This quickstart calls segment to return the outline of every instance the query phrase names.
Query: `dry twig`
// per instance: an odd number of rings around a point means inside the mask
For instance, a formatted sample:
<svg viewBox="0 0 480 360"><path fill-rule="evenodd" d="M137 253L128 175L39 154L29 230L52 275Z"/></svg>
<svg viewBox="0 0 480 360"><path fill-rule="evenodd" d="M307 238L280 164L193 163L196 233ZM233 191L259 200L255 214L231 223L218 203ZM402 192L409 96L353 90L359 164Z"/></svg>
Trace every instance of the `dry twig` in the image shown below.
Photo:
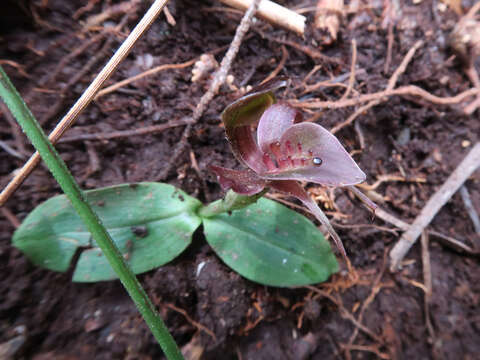
<svg viewBox="0 0 480 360"><path fill-rule="evenodd" d="M192 115L191 123L187 125L183 133L180 141L175 148L171 157L168 163L156 178L156 181L164 180L179 157L184 151L193 126L200 118L210 102L218 92L222 84L224 83L233 61L238 51L242 41L250 26L251 21L258 7L259 0L254 0L249 7L238 26L234 37L227 52L222 60L219 70L215 73L215 77L212 81L208 90L201 98Z"/></svg>
<svg viewBox="0 0 480 360"><path fill-rule="evenodd" d="M67 143L83 141L102 141L115 139L128 137L142 135L151 134L160 132L170 128L186 125L191 122L187 120L179 120L177 121L171 121L167 123L163 124L156 125L143 127L138 129L134 129L121 131L115 131L106 133L88 134L83 134L75 136L65 137L60 140L59 143Z"/></svg>
<svg viewBox="0 0 480 360"><path fill-rule="evenodd" d="M281 48L282 52L282 57L279 63L275 69L261 82L261 84L265 83L270 80L277 76L283 68L285 64L288 57L288 52L283 44Z"/></svg>
<svg viewBox="0 0 480 360"><path fill-rule="evenodd" d="M6 207L2 207L1 206L0 211L9 222L16 228L20 227L21 223L19 219Z"/></svg>
<svg viewBox="0 0 480 360"><path fill-rule="evenodd" d="M435 339L435 333L431 322L429 305L431 300L433 290L432 285L432 279L430 258L429 249L429 239L427 231L423 231L421 236L422 254L423 273L424 281L424 285L426 290L424 296L424 304L425 320L428 332L432 341Z"/></svg>
<svg viewBox="0 0 480 360"><path fill-rule="evenodd" d="M461 93L451 97L441 97L434 95L415 85L407 85L391 90L386 90L375 93L361 95L355 98L342 100L343 101L299 101L294 99L289 101L292 106L309 109L334 109L352 106L373 100L386 101L389 96L416 96L435 104L440 105L452 105L457 104L472 96L480 93L480 89L474 88L469 89Z"/></svg>
<svg viewBox="0 0 480 360"><path fill-rule="evenodd" d="M342 65L344 63L339 59L330 57L321 53L321 52L315 49L305 45L303 45L293 41L285 39L280 39L276 37L267 34L258 29L254 30L262 36L270 41L289 46L294 48L302 52L308 56L313 60L318 60L330 64L338 65Z"/></svg>
<svg viewBox="0 0 480 360"><path fill-rule="evenodd" d="M24 77L29 78L30 78L30 75L27 74L23 66L14 61L5 59L0 59L0 65L6 65L14 67L18 72L18 73Z"/></svg>
<svg viewBox="0 0 480 360"><path fill-rule="evenodd" d="M7 107L3 101L0 106L1 113L9 124L10 128L10 135L14 137L16 147L18 152L23 155L28 154L24 141L25 138L19 125L14 118Z"/></svg>
<svg viewBox="0 0 480 360"><path fill-rule="evenodd" d="M371 288L371 292L362 305L359 314L357 318L360 323L363 321L363 317L365 312L368 307L373 301L382 288L381 280L384 274L386 269L387 259L387 251L385 251L382 266L379 273L375 279L373 283ZM358 334L358 328L355 329L350 338L347 347L344 347L345 351L349 352L351 346L353 346L355 340ZM349 354L346 356L350 357Z"/></svg>
<svg viewBox="0 0 480 360"><path fill-rule="evenodd" d="M341 299L338 299L326 292L313 286L307 285L304 287L320 295L320 296L328 298L332 302L338 307L343 317L351 321L358 329L362 331L369 336L374 340L379 343L383 343L382 339L372 331L364 325L359 322L343 305Z"/></svg>
<svg viewBox="0 0 480 360"><path fill-rule="evenodd" d="M66 130L72 126L78 116L94 98L97 92L109 78L123 60L128 54L136 42L150 26L160 13L168 0L156 0L154 2L137 25L115 53L77 101L58 124L49 136L49 140L54 144L56 143ZM0 194L0 206L4 205L8 199L30 174L40 161L40 157L37 151L28 161Z"/></svg>
<svg viewBox="0 0 480 360"><path fill-rule="evenodd" d="M25 160L26 157L22 154L18 152L7 144L6 142L0 140L0 148L1 148L6 152L12 156L22 160Z"/></svg>
<svg viewBox="0 0 480 360"><path fill-rule="evenodd" d="M273 24L294 32L303 37L305 27L306 17L268 0L263 0L259 3L257 12L258 16ZM252 0L219 0L222 2L233 7L244 11L252 4Z"/></svg>
<svg viewBox="0 0 480 360"><path fill-rule="evenodd" d="M390 254L391 262L391 271L398 270L404 257L410 248L416 241L418 237L438 212L467 179L480 165L480 143L476 143L467 155L445 182L430 199L412 224L393 248Z"/></svg>
<svg viewBox="0 0 480 360"><path fill-rule="evenodd" d="M153 75L162 71L173 69L180 69L188 67L193 65L197 61L197 57L193 59L183 63L177 64L165 64L157 66L154 68L145 71L141 73L131 77L123 80L107 87L99 91L95 97L95 100L105 95L114 91L131 83L146 77Z"/></svg>
<svg viewBox="0 0 480 360"><path fill-rule="evenodd" d="M409 50L399 66L389 80L386 90L387 92L393 90L397 82L399 77L404 73L407 67L414 55L417 49L423 45L423 41L420 40L416 42L414 46ZM369 109L377 105L382 102L382 98L373 100L368 103L360 108L347 118L347 120L335 126L330 132L335 133L344 127L350 124L361 114L365 113Z"/></svg>
<svg viewBox="0 0 480 360"><path fill-rule="evenodd" d="M58 97L56 102L51 106L45 115L43 115L39 122L42 125L46 124L51 118L56 117L64 105L66 98L65 93L81 79L89 73L92 67L102 59L106 55L112 44L115 38L113 36L107 38L100 50L97 51L95 55L90 58L84 65L81 69L72 76L67 83L61 90ZM128 19L128 13L121 20L117 26L117 28L123 27L126 23Z"/></svg>
<svg viewBox="0 0 480 360"><path fill-rule="evenodd" d="M353 88L355 80L355 73L357 57L357 49L356 40L352 38L352 58L350 74L348 86L345 92L340 99L341 100L347 99L349 95Z"/></svg>
<svg viewBox="0 0 480 360"><path fill-rule="evenodd" d="M198 329L205 332L206 333L215 341L216 341L216 337L212 330L208 329L207 327L196 321L191 318L186 311L170 303L166 303L165 306L174 311L183 315L187 320L190 323Z"/></svg>
<svg viewBox="0 0 480 360"><path fill-rule="evenodd" d="M465 207L470 218L473 224L475 231L479 236L480 234L480 220L477 212L471 200L470 195L466 186L464 184L460 189L460 194Z"/></svg>
<svg viewBox="0 0 480 360"><path fill-rule="evenodd" d="M438 240L444 245L455 251L460 253L465 254L472 256L480 256L480 251L477 251L471 248L460 241L451 237L436 231L428 230L428 234L435 237ZM406 231L410 228L410 224L407 223L399 219L385 211L381 208L376 209L376 216L384 221L393 225L401 230Z"/></svg>

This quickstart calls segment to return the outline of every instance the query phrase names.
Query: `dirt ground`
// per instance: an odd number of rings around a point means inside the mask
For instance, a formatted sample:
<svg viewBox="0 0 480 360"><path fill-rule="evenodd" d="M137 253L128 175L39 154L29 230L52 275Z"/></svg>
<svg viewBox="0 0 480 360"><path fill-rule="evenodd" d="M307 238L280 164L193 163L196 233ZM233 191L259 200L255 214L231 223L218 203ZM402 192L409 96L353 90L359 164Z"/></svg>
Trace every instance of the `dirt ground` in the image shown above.
<svg viewBox="0 0 480 360"><path fill-rule="evenodd" d="M218 259L199 231L189 249L169 265L138 276L180 346L203 352L203 359L476 359L480 351L480 269L477 252L461 254L431 235L427 255L431 261L432 296L426 301L421 245L412 246L400 273L389 273L387 255L402 233L378 217L372 222L370 213L344 189L326 191L317 185L308 187L333 218L358 275L354 280L341 272L319 287L321 294L309 288L285 289L262 286L241 278ZM419 39L424 41L396 85L415 85L440 97L452 96L473 87L461 63L448 47L448 37L460 17L441 1L359 1L360 7L345 14L336 41L329 43L326 34L313 28L315 0L279 2L305 12L309 24L304 39L258 20L254 22L232 66L233 86L239 88L261 82L286 58L278 74L292 77L293 85L279 96L285 100L339 100L345 91L352 60L351 39L357 41L356 80L352 97L383 90L404 57ZM178 159L171 161L172 153L182 137L183 125L156 133L100 141L75 139L82 134L102 134L145 127L188 118L208 86L208 79L192 84L190 65L152 75L97 99L81 114L74 128L65 135L71 139L56 146L82 187L88 189L129 182L166 181L206 202L219 198L223 193L206 166L210 164L239 168L224 137L218 114L240 94L232 87L224 86L195 126ZM20 221L38 204L61 191L44 166L39 166L7 203L0 218L0 344L14 340L19 346L15 359L162 359L162 352L118 281L89 284L71 283L71 272L62 275L33 266L11 243L16 218ZM125 9L112 0L88 1L36 0L27 2L2 1L0 16L0 60L12 60L21 67L3 65L45 130L50 131L79 96L146 10L150 1ZM470 116L462 114L467 102L444 106L413 96L392 96L359 116L354 123L335 133L367 175L368 185L384 178L370 193L383 210L410 223L480 137L479 109ZM168 7L177 25L168 25L163 14L143 37L110 81L110 85L159 64L181 64L209 52L220 62L242 16L215 1L170 0ZM435 217L429 229L454 238L478 251L480 241L460 195L456 193ZM0 140L18 152L22 160L0 149L0 186L2 190L33 149L1 106ZM303 112L306 117L330 129L339 124L361 106ZM480 212L480 174L477 170L465 184L475 208ZM85 31L88 18L107 10L118 9L110 17ZM336 86L322 86L307 92L305 86L333 79ZM386 10L387 6L401 5L393 15ZM194 276L201 261L206 264L199 276ZM475 2L462 1L464 12ZM316 67L317 71L305 81L305 77ZM192 166L192 153L199 167Z"/></svg>

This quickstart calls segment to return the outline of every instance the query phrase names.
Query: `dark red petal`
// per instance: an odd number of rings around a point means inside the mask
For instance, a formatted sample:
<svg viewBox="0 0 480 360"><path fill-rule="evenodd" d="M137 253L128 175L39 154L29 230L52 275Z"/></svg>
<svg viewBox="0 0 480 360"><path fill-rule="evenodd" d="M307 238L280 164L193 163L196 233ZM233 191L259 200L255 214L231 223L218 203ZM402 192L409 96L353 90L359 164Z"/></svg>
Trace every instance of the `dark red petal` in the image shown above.
<svg viewBox="0 0 480 360"><path fill-rule="evenodd" d="M277 158L278 169L261 174L261 177L266 179L293 180L307 181L330 186L344 186L357 184L365 180L365 175L352 158L346 151L335 136L319 125L312 123L303 123L293 125L284 133L280 141L280 148L278 151L284 158ZM289 161L281 162L286 159Z"/></svg>
<svg viewBox="0 0 480 360"><path fill-rule="evenodd" d="M266 167L261 160L263 155L258 147L256 140L251 131L257 124L264 111L275 102L273 91L279 88L287 85L288 81L284 78L277 78L258 87L228 106L223 112L221 116L225 126L226 135L231 145L232 150L236 157L246 165L255 171L260 172L266 171Z"/></svg>
<svg viewBox="0 0 480 360"><path fill-rule="evenodd" d="M248 195L252 195L256 194L260 192L264 189L266 182L258 177L253 171L249 170L244 170L242 171L230 169L212 165L208 167L217 175L217 178L222 188L226 190L231 189L235 192L239 194Z"/></svg>
<svg viewBox="0 0 480 360"><path fill-rule="evenodd" d="M258 147L254 135L250 126L239 126L231 129L228 137L233 152L240 161L257 173L263 173L268 169L263 160L263 154Z"/></svg>

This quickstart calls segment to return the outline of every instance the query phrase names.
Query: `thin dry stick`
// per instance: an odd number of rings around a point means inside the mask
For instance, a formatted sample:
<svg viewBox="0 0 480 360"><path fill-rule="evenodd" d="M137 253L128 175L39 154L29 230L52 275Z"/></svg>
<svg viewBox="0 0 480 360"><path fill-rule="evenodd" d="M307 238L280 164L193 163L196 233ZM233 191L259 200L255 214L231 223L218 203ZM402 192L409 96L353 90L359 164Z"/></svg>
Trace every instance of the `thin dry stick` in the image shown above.
<svg viewBox="0 0 480 360"><path fill-rule="evenodd" d="M151 69L145 71L141 73L111 85L99 91L95 97L95 100L102 96L112 92L133 82L155 74L162 71L172 69L180 69L188 67L194 64L200 57L196 57L183 63L177 64L163 64ZM226 49L227 47L223 46L208 52L213 55Z"/></svg>
<svg viewBox="0 0 480 360"><path fill-rule="evenodd" d="M386 90L375 93L362 95L355 98L342 100L343 101L307 101L303 102L294 99L289 101L292 106L310 109L334 109L347 107L374 100L386 101L388 97L397 95L402 96L418 96L432 103L440 105L450 105L457 104L470 97L480 93L480 89L474 88L469 89L455 96L449 97L439 97L428 92L414 85L409 85L390 90Z"/></svg>
<svg viewBox="0 0 480 360"><path fill-rule="evenodd" d="M473 249L458 240L446 235L436 231L428 230L428 234L438 239L441 243L450 248L458 252L474 256L480 255L480 252ZM376 216L384 221L393 225L399 229L406 231L410 228L410 224L407 223L399 219L380 208L378 208L375 213Z"/></svg>
<svg viewBox="0 0 480 360"><path fill-rule="evenodd" d="M480 107L480 97L478 97L468 105L465 107L464 112L466 115L470 115L476 110Z"/></svg>
<svg viewBox="0 0 480 360"><path fill-rule="evenodd" d="M429 239L427 231L423 231L421 236L422 254L423 273L425 289L426 289L424 296L424 304L425 320L428 332L432 341L435 339L435 334L433 326L431 322L430 315L430 311L429 306L433 291L432 280L431 267L429 249Z"/></svg>
<svg viewBox="0 0 480 360"><path fill-rule="evenodd" d="M371 292L362 305L359 314L357 318L360 323L363 321L363 317L365 312L368 307L374 300L376 296L380 291L382 287L380 283L386 269L387 259L387 251L384 251L383 263L380 271L376 278L375 278L371 288ZM359 330L357 327L352 334L349 340L348 346L352 346L358 334Z"/></svg>
<svg viewBox="0 0 480 360"><path fill-rule="evenodd" d="M99 91L95 97L95 100L102 96L103 96L114 91L131 83L141 79L155 74L159 72L171 69L180 69L188 67L192 65L196 62L198 58L193 59L183 63L177 64L166 64L160 65L156 67L145 71L139 74L123 80L105 88Z"/></svg>
<svg viewBox="0 0 480 360"><path fill-rule="evenodd" d="M423 270L424 284L427 291L425 293L427 301L430 301L432 294L432 282L431 269L429 249L429 240L428 233L424 230L421 235L422 255Z"/></svg>
<svg viewBox="0 0 480 360"><path fill-rule="evenodd" d="M400 268L401 262L410 248L416 241L418 237L425 228L431 221L437 213L475 170L480 166L480 143L476 143L464 159L435 194L430 199L412 224L393 248L390 254L391 264L390 271L395 271Z"/></svg>
<svg viewBox="0 0 480 360"><path fill-rule="evenodd" d="M343 317L349 320L359 329L369 336L374 340L380 343L383 343L382 339L372 331L364 325L359 322L343 305L341 299L337 299L333 296L325 291L322 290L310 285L303 286L308 289L313 291L321 296L328 298L332 302L338 307Z"/></svg>
<svg viewBox="0 0 480 360"><path fill-rule="evenodd" d="M56 117L63 106L66 98L64 95L70 87L71 87L75 84L86 75L90 72L91 68L97 63L104 58L105 55L110 48L115 38L113 36L107 38L103 45L82 67L75 75L71 77L65 86L60 92L56 102L51 106L47 112L39 121L41 125L46 124L51 118ZM128 14L125 14L117 26L117 28L122 28L128 20Z"/></svg>
<svg viewBox="0 0 480 360"><path fill-rule="evenodd" d="M224 83L233 61L238 51L242 41L250 26L251 21L258 7L259 0L254 0L249 7L238 26L234 37L227 52L222 60L219 70L217 71L213 80L207 92L201 98L192 115L191 123L187 125L183 133L180 141L175 148L171 157L168 163L156 178L156 181L162 180L166 178L172 167L177 161L178 157L182 154L184 150L191 133L193 125L199 120L209 103L218 92L220 86Z"/></svg>
<svg viewBox="0 0 480 360"><path fill-rule="evenodd" d="M476 233L480 235L480 220L477 212L471 200L470 195L466 186L464 184L460 189L460 194L465 207L470 218L472 222Z"/></svg>
<svg viewBox="0 0 480 360"><path fill-rule="evenodd" d="M169 303L165 304L165 306L172 310L181 314L186 318L188 322L189 322L193 325L198 329L203 331L213 338L213 340L216 341L216 337L214 333L209 329L205 326L198 322L192 319L184 309L179 308L173 304Z"/></svg>
<svg viewBox="0 0 480 360"><path fill-rule="evenodd" d="M350 74L348 86L345 92L341 98L339 99L342 100L347 99L349 95L353 88L355 80L355 72L357 57L357 49L356 40L352 38L352 60Z"/></svg>
<svg viewBox="0 0 480 360"><path fill-rule="evenodd" d="M386 360L390 360L391 358L388 354L382 353L379 348L379 345L376 344L372 345L356 345L358 344L352 345L354 344L350 345L346 344L348 345L342 345L343 350L354 351L361 351L370 352L376 355L378 359ZM349 359L349 357L346 358Z"/></svg>
<svg viewBox="0 0 480 360"><path fill-rule="evenodd" d="M13 60L0 59L0 65L8 65L13 67L23 76L27 78L30 78L30 75L29 75L25 72L24 67L16 62L12 61Z"/></svg>
<svg viewBox="0 0 480 360"><path fill-rule="evenodd" d="M257 14L260 17L275 25L279 26L303 36L305 27L306 17L273 2L268 0L263 0L259 2ZM252 4L252 0L219 0L222 2L233 7L244 11Z"/></svg>
<svg viewBox="0 0 480 360"><path fill-rule="evenodd" d="M82 28L81 32L86 32L99 26L107 20L121 14L132 12L133 7L137 6L140 1L138 0L127 0L121 3L109 6L103 11L101 13L92 15L87 18Z"/></svg>
<svg viewBox="0 0 480 360"><path fill-rule="evenodd" d="M265 83L270 80L277 76L284 66L288 57L288 52L283 44L281 48L282 52L282 57L279 63L275 69L261 82L261 84Z"/></svg>
<svg viewBox="0 0 480 360"><path fill-rule="evenodd" d="M186 125L190 123L190 120L181 120L177 121L173 121L163 124L148 126L142 128L120 131L115 131L106 133L88 134L83 134L76 136L65 137L59 140L59 143L75 142L84 141L103 141L108 140L128 137L142 135L157 133L165 130L171 128Z"/></svg>
<svg viewBox="0 0 480 360"><path fill-rule="evenodd" d="M6 152L12 156L22 160L25 160L26 157L22 154L18 152L7 144L6 142L0 140L0 148L1 148Z"/></svg>
<svg viewBox="0 0 480 360"><path fill-rule="evenodd" d="M11 224L16 228L20 227L21 223L18 219L8 208L4 207L2 207L1 209L0 207L0 211Z"/></svg>
<svg viewBox="0 0 480 360"><path fill-rule="evenodd" d="M294 48L302 52L308 56L312 59L322 61L326 63L337 65L341 65L344 63L339 59L330 57L321 53L321 52L315 49L305 45L300 44L296 42L286 39L280 39L277 37L271 36L265 33L258 29L254 30L262 36L262 37L274 42L286 45Z"/></svg>
<svg viewBox="0 0 480 360"><path fill-rule="evenodd" d="M24 141L25 138L19 125L14 118L5 104L5 103L1 102L0 107L1 113L9 124L10 125L11 133L10 133L14 138L15 142L18 152L24 155L29 153L26 149Z"/></svg>
<svg viewBox="0 0 480 360"><path fill-rule="evenodd" d="M388 31L387 53L385 62L384 67L384 72L385 74L389 72L390 62L391 64L393 46L394 40L394 32L393 34L394 27L394 23L395 22L391 21L389 22L387 31Z"/></svg>
<svg viewBox="0 0 480 360"><path fill-rule="evenodd" d="M413 47L409 50L399 66L389 80L386 91L390 91L393 90L399 78L405 71L407 67L414 55L417 49L423 45L423 41L420 40L415 43ZM365 113L366 111L382 102L382 98L373 100L368 103L360 108L347 118L347 120L335 126L331 131L334 134L344 127L350 124L361 114Z"/></svg>
<svg viewBox="0 0 480 360"><path fill-rule="evenodd" d="M395 71L388 83L387 90L390 90L394 88L399 78L406 70L406 69L414 55L416 51L417 50L422 46L424 42L422 40L418 40L414 45L407 53L400 65Z"/></svg>
<svg viewBox="0 0 480 360"><path fill-rule="evenodd" d="M48 137L54 145L63 134L75 121L78 116L93 99L95 95L116 69L120 63L124 60L136 42L150 26L160 13L168 0L156 0L127 38L89 86ZM0 195L0 206L4 205L8 199L30 174L40 161L40 157L37 151L28 161L10 182Z"/></svg>
<svg viewBox="0 0 480 360"><path fill-rule="evenodd" d="M64 57L62 59L53 72L49 73L47 77L41 81L40 85L43 87L47 85L58 76L58 75L70 61L78 56L84 52L84 51L95 43L99 41L106 36L106 32L102 32L98 34L85 41L78 47Z"/></svg>

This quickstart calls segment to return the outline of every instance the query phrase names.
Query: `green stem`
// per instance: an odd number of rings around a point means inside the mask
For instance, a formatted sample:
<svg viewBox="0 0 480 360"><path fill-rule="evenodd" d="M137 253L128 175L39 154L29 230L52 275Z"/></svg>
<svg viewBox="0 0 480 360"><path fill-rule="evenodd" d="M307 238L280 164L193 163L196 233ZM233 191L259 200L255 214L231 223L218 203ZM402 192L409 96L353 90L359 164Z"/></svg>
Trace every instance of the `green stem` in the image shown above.
<svg viewBox="0 0 480 360"><path fill-rule="evenodd" d="M15 88L0 65L0 95L42 158L92 235L96 241L145 320L162 349L169 360L182 360L183 356L151 301L131 270L125 262L123 257L98 217L86 201L81 190L66 166Z"/></svg>
<svg viewBox="0 0 480 360"><path fill-rule="evenodd" d="M231 190L227 192L224 199L218 200L206 205L200 209L198 215L203 218L207 218L212 217L218 214L231 211L240 209L245 207L255 202L267 192L267 188L259 193L251 196L238 194Z"/></svg>

